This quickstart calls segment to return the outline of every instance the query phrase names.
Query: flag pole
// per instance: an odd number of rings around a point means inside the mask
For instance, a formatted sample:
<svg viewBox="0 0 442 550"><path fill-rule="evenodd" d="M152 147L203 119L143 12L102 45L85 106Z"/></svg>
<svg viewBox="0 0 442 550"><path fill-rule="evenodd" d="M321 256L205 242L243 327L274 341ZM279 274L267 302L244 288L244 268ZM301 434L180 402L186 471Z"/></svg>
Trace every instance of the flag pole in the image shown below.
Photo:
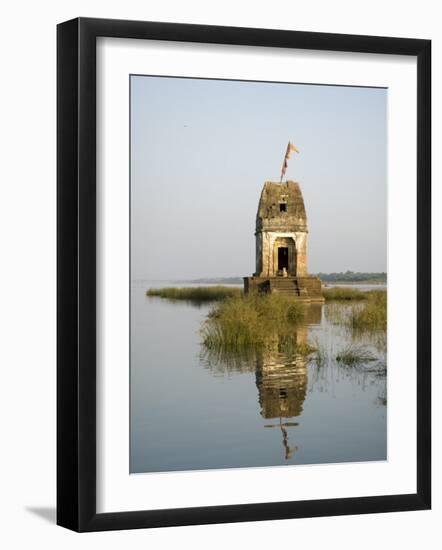
<svg viewBox="0 0 442 550"><path fill-rule="evenodd" d="M290 157L292 152L295 152L299 154L299 150L289 141L287 147L281 171L280 183L282 183L283 176L285 175L288 165L288 160Z"/></svg>

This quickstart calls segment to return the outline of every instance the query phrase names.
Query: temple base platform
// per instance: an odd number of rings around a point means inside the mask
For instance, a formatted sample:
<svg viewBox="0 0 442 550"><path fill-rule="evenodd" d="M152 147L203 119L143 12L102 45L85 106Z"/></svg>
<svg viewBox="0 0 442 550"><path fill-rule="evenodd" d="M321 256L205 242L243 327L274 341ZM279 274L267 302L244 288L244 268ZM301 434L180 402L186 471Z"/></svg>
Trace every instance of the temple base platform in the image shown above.
<svg viewBox="0 0 442 550"><path fill-rule="evenodd" d="M322 292L322 285L321 280L317 277L310 276L300 277L287 276L267 277L261 277L254 276L243 278L244 284L244 294L255 292L266 293L271 293L287 295L295 297L301 301L308 302L324 302L324 298Z"/></svg>

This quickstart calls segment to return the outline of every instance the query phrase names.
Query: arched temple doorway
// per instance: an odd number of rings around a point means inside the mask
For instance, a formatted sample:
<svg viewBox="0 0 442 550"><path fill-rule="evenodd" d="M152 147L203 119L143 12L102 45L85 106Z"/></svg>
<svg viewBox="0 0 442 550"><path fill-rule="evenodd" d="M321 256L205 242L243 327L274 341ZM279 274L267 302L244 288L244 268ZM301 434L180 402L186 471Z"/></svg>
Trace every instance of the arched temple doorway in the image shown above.
<svg viewBox="0 0 442 550"><path fill-rule="evenodd" d="M275 239L273 247L273 257L274 275L282 275L284 268L289 276L297 276L297 257L296 244L293 238L289 237L279 237Z"/></svg>

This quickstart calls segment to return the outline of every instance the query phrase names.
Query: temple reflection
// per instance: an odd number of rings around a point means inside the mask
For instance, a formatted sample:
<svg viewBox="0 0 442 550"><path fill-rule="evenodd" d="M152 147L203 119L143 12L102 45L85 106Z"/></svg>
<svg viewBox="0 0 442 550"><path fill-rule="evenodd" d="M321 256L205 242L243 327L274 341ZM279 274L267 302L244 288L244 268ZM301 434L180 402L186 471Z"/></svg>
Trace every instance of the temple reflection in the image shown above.
<svg viewBox="0 0 442 550"><path fill-rule="evenodd" d="M290 459L299 448L289 444L289 437L288 428L298 426L298 423L290 420L299 417L302 413L308 385L308 360L305 354L299 353L303 345L307 344L308 325L321 323L322 307L313 306L306 308L306 324L296 329L290 336L288 349L286 337L268 343L266 347L257 354L256 365L256 383L259 395L260 413L264 419L278 419L278 422L264 425L268 428L280 428L282 436L282 443L286 459Z"/></svg>

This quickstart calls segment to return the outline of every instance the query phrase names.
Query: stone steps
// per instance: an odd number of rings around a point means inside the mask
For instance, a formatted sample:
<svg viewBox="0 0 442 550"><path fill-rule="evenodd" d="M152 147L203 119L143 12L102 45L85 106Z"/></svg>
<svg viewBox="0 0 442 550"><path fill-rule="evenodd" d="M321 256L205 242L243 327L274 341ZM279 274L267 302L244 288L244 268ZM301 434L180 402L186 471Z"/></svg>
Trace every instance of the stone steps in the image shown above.
<svg viewBox="0 0 442 550"><path fill-rule="evenodd" d="M301 300L310 301L323 301L321 282L318 278L312 277L292 277L270 277L269 278L259 277L245 278L245 292L253 291L262 292L267 292L296 297Z"/></svg>
<svg viewBox="0 0 442 550"><path fill-rule="evenodd" d="M285 278L283 279L278 279L272 280L270 286L271 292L279 294L293 296L293 295L297 296L301 295L299 289L295 279L289 279Z"/></svg>

